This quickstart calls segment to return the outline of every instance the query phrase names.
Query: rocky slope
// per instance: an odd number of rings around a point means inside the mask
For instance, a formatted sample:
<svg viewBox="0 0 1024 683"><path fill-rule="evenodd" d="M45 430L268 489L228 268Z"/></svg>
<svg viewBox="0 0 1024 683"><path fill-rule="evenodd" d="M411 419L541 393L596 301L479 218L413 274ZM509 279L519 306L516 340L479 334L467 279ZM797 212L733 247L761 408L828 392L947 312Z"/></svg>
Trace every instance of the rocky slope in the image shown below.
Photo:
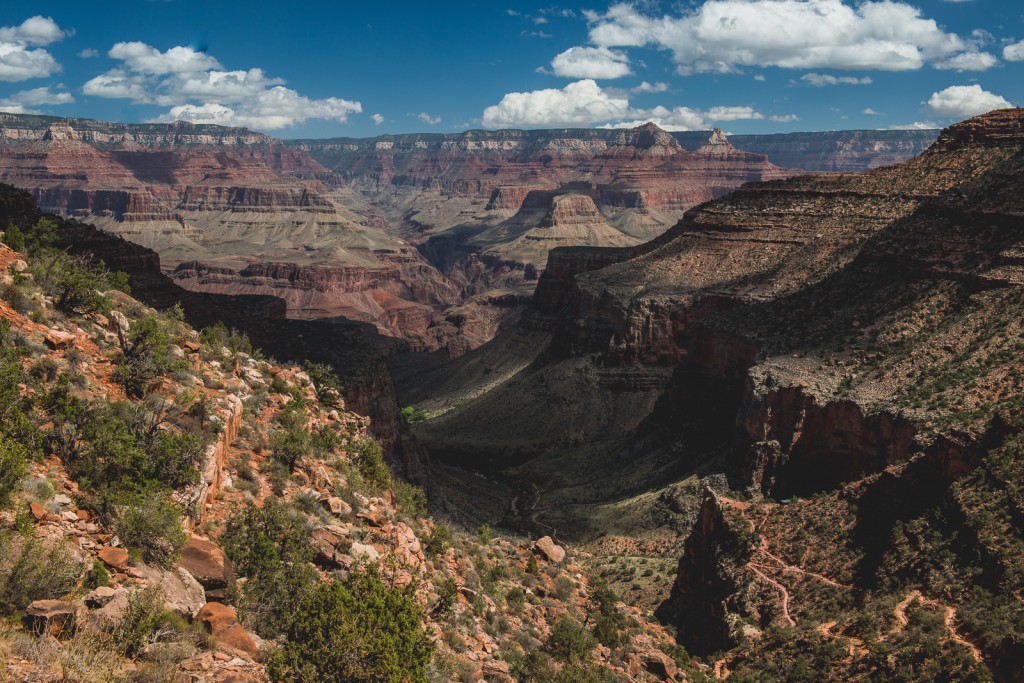
<svg viewBox="0 0 1024 683"><path fill-rule="evenodd" d="M781 666L807 654L808 681L843 660L844 678L894 675L916 648L949 648L949 660L928 655L911 677L926 680L946 666L968 680L987 671L1001 680L1016 680L1020 602L998 603L1007 621L983 634L959 621L960 610L976 615L989 596L1020 590L1019 576L1006 567L1020 561L1014 550L993 561L987 544L1001 515L1016 516L1011 500L978 518L955 501L982 498L987 468L1017 466L1016 447L1003 441L1021 429L1019 313L1024 281L1019 272L1024 113L1006 109L953 126L922 157L863 174L827 174L752 185L689 212L677 226L650 244L618 249L555 250L521 329L471 354L427 385L408 382L405 396L438 415L415 428L434 459L484 470L509 492L475 509L531 528L554 527L594 549L636 555L618 536L641 540L660 555L688 537L672 600L663 610L689 648L732 649L716 673L738 670L737 680L782 680ZM786 518L788 545L780 549L753 518L748 529L734 519L752 497L752 514ZM944 552L945 576L905 548L908 536ZM870 636L887 646L870 645L861 622L865 592L882 619ZM779 507L774 500L824 494L822 507ZM904 628L910 608L941 625ZM846 544L852 575L832 551L836 537ZM890 601L900 607L891 637L883 615ZM826 531L824 505L847 516ZM739 501L701 494L706 485ZM522 492L538 492L524 514ZM902 536L887 535L898 519ZM821 558L803 563L801 551Z"/></svg>
<svg viewBox="0 0 1024 683"><path fill-rule="evenodd" d="M27 255L0 247L0 485L0 677L21 680L260 682L312 677L317 680L684 681L703 674L664 629L590 580L575 554L549 538L495 537L490 529L451 529L429 515L422 490L392 476L368 430L368 422L339 396L337 378L319 366L306 371L264 358L245 336L220 325L196 332L173 309L164 315L106 284L119 280L85 255L89 247L135 266L136 283L145 281L144 249L71 221L53 221L35 211L29 196L3 185L0 200L9 227L1 239L29 245ZM157 295L160 275L151 271L147 295ZM332 603L339 610L328 620L320 618ZM83 288L78 269L93 275ZM164 278L164 295L175 287Z"/></svg>

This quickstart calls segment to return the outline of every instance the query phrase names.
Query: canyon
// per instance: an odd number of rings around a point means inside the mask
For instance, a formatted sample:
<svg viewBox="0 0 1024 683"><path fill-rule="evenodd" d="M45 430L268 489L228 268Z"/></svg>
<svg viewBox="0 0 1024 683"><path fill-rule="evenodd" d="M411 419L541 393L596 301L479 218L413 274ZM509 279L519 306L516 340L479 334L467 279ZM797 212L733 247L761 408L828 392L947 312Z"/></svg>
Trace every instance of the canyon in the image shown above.
<svg viewBox="0 0 1024 683"><path fill-rule="evenodd" d="M383 334L404 340L412 348L456 357L491 339L523 312L552 249L559 246L636 246L668 230L690 207L723 195L746 182L774 179L824 167L850 169L888 163L912 156L929 143L929 131L814 134L790 140L751 138L751 142L804 166L778 167L762 153L737 150L720 131L670 134L650 125L628 131L477 131L443 136L388 136L366 140L283 141L245 129L193 124L126 124L3 113L0 117L0 180L28 190L42 209L82 220L159 252L163 269L186 290L224 294L274 296L286 302L286 316L295 319L346 319L369 323Z"/></svg>
<svg viewBox="0 0 1024 683"><path fill-rule="evenodd" d="M252 260L234 272L199 257L164 267L157 252L65 217L60 223L71 253L92 253L131 276L135 296L163 309L179 302L197 326L220 320L248 333L276 357L330 363L342 379L348 405L372 417L371 427L397 471L430 492L432 512L466 528L553 539L578 551L582 571L609 586L644 615L657 614L707 677L783 681L796 669L848 679L896 677L1019 680L1024 651L1019 592L1024 543L1019 526L1024 332L1019 315L1024 299L1021 220L1024 215L1024 111L1009 108L948 127L922 155L860 173L834 172L857 154L816 175L786 171L714 132L691 153L675 137L650 127L624 132L592 131L589 151L559 150L590 175L551 183L533 150L500 167L504 185L471 184L465 165L429 175L448 136L416 144L330 151L363 156L362 172L332 178L334 162L297 142L289 183L332 183L362 202L362 229L387 235L409 251L388 255L396 275L293 260ZM419 299L426 313L394 312L387 323L343 321L355 310L315 299L329 285ZM768 179L700 190L709 194L670 226L643 234L650 216L667 217L693 197L669 182L693 162L720 179L742 167ZM4 214L31 222L39 193L0 193ZM886 135L878 145L854 136L845 142L888 160L914 148ZM234 196L247 215L267 196L254 191L203 196ZM412 212L390 234L373 224L391 212ZM509 145L544 135L512 131L488 135ZM418 329L402 339L380 333L392 325ZM288 320L292 306L329 313Z"/></svg>
<svg viewBox="0 0 1024 683"><path fill-rule="evenodd" d="M465 487L465 470L478 472L491 484L486 496L458 498L458 508L509 527L557 533L599 556L681 555L672 595L658 608L691 652L728 652L716 673L782 671L810 647L833 647L844 680L914 657L909 649L886 661L854 622L875 619L908 583L926 594L917 609L947 614L940 640L951 644L950 668L985 666L1001 681L1020 678L1021 639L1015 630L1002 641L984 625L980 596L1014 587L1022 538L997 519L1018 504L990 491L1019 467L1022 332L1017 319L1024 283L1020 267L1024 112L1000 110L947 128L927 152L901 164L857 174L828 173L748 185L694 209L664 235L637 247L554 249L521 325L435 373L398 375L399 395L433 416L412 429L433 460L435 477ZM944 549L949 574L926 573L920 554ZM962 501L991 500L984 513L968 509ZM1010 599L998 608L1019 618L1020 602ZM997 533L1008 533L1003 550L992 546Z"/></svg>

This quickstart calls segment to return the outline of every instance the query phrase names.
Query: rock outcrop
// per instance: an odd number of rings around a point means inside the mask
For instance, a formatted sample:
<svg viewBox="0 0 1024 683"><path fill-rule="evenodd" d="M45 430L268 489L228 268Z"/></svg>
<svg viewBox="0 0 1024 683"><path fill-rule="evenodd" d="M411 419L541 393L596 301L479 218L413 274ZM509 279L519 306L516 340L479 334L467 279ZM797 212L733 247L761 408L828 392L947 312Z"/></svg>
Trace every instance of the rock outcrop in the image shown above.
<svg viewBox="0 0 1024 683"><path fill-rule="evenodd" d="M286 315L303 318L343 316L375 323L382 332L427 343L433 339L424 333L437 309L452 302L455 290L416 251L368 224L374 220L347 208L360 205L332 174L300 150L285 146L279 140L246 130L181 123L134 125L45 117L5 115L0 120L0 180L27 190L43 210L82 219L158 252L183 285L196 292L273 295L287 303Z"/></svg>

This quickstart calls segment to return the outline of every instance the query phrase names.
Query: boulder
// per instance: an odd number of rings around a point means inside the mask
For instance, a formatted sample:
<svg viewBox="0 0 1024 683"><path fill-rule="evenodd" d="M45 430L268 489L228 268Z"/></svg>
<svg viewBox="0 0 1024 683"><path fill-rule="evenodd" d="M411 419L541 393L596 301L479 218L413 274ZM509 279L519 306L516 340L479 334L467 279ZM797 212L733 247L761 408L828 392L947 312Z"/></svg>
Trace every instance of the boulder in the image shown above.
<svg viewBox="0 0 1024 683"><path fill-rule="evenodd" d="M321 503L324 508L334 516L346 516L352 513L352 507L339 498L331 496L322 500Z"/></svg>
<svg viewBox="0 0 1024 683"><path fill-rule="evenodd" d="M353 543L349 549L349 553L355 560L364 560L371 563L379 561L380 557L379 551L372 545L357 543Z"/></svg>
<svg viewBox="0 0 1024 683"><path fill-rule="evenodd" d="M488 679L495 678L502 680L511 680L510 671L510 667L508 663L500 660L489 660L484 662L481 669L481 673Z"/></svg>
<svg viewBox="0 0 1024 683"><path fill-rule="evenodd" d="M173 571L164 570L159 568L144 566L137 568L137 575L151 585L160 586L164 601L164 608L174 612L181 616L191 620L206 603L205 591L200 583L184 568L178 567Z"/></svg>
<svg viewBox="0 0 1024 683"><path fill-rule="evenodd" d="M254 640L237 621L237 615L234 609L220 603L212 602L207 604L196 614L196 620L200 622L211 635L224 645L251 655L257 654L258 646Z"/></svg>
<svg viewBox="0 0 1024 683"><path fill-rule="evenodd" d="M212 590L226 589L233 576L232 567L230 561L219 547L213 543L197 536L193 536L184 549L178 566L187 570L205 589Z"/></svg>
<svg viewBox="0 0 1024 683"><path fill-rule="evenodd" d="M49 514L47 509L42 505L34 501L29 503L29 509L30 513L35 520L36 521L43 521L47 516Z"/></svg>
<svg viewBox="0 0 1024 683"><path fill-rule="evenodd" d="M538 552L551 562L555 563L559 563L563 561L566 554L563 548L554 543L550 536L545 536L536 541L534 545L534 550Z"/></svg>
<svg viewBox="0 0 1024 683"><path fill-rule="evenodd" d="M346 565L342 559L348 557L338 549L342 542L347 540L348 536L347 530L341 527L333 526L314 528L311 537L311 543L317 552L313 562L324 568L339 568Z"/></svg>
<svg viewBox="0 0 1024 683"><path fill-rule="evenodd" d="M73 501L70 497L64 494L57 494L51 499L52 503L62 508L72 505Z"/></svg>
<svg viewBox="0 0 1024 683"><path fill-rule="evenodd" d="M104 547L98 553L99 558L109 567L119 572L123 572L129 567L129 555L127 551L122 548L108 547Z"/></svg>
<svg viewBox="0 0 1024 683"><path fill-rule="evenodd" d="M39 636L48 635L55 637L66 637L73 633L77 624L77 609L74 604L59 600L38 600L29 604L25 613L26 626L34 633Z"/></svg>
<svg viewBox="0 0 1024 683"><path fill-rule="evenodd" d="M104 589L100 588L86 596L85 603L88 608L103 602L89 613L94 618L105 624L114 624L120 621L128 611L129 605L129 591L122 588L116 589ZM104 593L98 596L96 591L105 591L112 591L112 594Z"/></svg>
<svg viewBox="0 0 1024 683"><path fill-rule="evenodd" d="M105 586L99 587L84 596L83 601L86 606L91 609L95 609L103 607L116 597L120 593L125 591Z"/></svg>
<svg viewBox="0 0 1024 683"><path fill-rule="evenodd" d="M659 680L668 681L676 680L678 673L678 668L675 662L667 655L659 650L652 649L639 653L639 663L642 671L652 675Z"/></svg>
<svg viewBox="0 0 1024 683"><path fill-rule="evenodd" d="M49 330L45 335L44 340L47 346L52 349L57 350L67 349L73 345L76 338L74 334L58 330Z"/></svg>

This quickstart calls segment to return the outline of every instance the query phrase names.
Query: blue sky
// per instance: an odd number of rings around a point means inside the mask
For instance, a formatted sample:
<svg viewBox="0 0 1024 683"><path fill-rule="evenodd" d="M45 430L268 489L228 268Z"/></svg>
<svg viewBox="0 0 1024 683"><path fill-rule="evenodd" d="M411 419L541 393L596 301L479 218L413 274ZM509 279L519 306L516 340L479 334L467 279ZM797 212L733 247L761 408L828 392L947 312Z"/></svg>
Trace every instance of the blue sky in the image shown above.
<svg viewBox="0 0 1024 683"><path fill-rule="evenodd" d="M242 2L231 0L108 0L100 5L75 1L20 3L0 18L0 111L25 111L131 122L181 119L252 127L285 138L377 135L383 133L460 131L468 128L629 126L647 120L678 130L718 127L737 133L944 125L991 108L1024 104L1024 5L1017 0L928 0L919 2L827 0L716 0L567 3L501 2Z"/></svg>

